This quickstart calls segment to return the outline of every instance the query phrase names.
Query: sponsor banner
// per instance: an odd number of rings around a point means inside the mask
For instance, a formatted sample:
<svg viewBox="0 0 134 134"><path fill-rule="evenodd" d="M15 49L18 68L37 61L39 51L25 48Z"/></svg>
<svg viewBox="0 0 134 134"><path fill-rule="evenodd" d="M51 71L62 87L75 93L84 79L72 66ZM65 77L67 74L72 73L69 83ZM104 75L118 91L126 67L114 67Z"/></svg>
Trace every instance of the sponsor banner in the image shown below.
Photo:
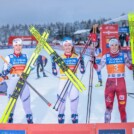
<svg viewBox="0 0 134 134"><path fill-rule="evenodd" d="M118 32L118 25L116 24L105 24L101 26L100 37L100 42L102 50L102 55L106 54L109 50L109 40L114 37L117 38L119 37Z"/></svg>
<svg viewBox="0 0 134 134"><path fill-rule="evenodd" d="M129 33L129 27L119 27L118 31L120 32L118 33Z"/></svg>
<svg viewBox="0 0 134 134"><path fill-rule="evenodd" d="M124 129L113 129L105 130L107 129L104 130L103 128L102 130L98 130L98 134L126 134L126 130Z"/></svg>
<svg viewBox="0 0 134 134"><path fill-rule="evenodd" d="M32 45L36 45L37 43L37 41L34 36L10 36L8 39L8 45L11 46L12 46L12 41L16 38L21 38L23 42L24 47L25 46Z"/></svg>
<svg viewBox="0 0 134 134"><path fill-rule="evenodd" d="M0 134L26 134L26 131L24 130L0 130Z"/></svg>

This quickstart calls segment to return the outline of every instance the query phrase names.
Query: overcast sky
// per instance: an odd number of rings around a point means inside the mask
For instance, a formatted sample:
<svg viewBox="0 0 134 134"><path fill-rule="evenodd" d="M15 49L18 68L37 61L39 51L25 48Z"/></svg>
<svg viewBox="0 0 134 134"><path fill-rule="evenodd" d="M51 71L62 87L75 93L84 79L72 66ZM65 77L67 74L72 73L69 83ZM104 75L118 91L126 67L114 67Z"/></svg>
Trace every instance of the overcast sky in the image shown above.
<svg viewBox="0 0 134 134"><path fill-rule="evenodd" d="M0 25L11 24L20 24L18 23L25 24L42 24L50 22L73 22L77 20L86 20L90 19L109 18L114 18L118 17L123 13L134 12L134 0L0 0Z"/></svg>

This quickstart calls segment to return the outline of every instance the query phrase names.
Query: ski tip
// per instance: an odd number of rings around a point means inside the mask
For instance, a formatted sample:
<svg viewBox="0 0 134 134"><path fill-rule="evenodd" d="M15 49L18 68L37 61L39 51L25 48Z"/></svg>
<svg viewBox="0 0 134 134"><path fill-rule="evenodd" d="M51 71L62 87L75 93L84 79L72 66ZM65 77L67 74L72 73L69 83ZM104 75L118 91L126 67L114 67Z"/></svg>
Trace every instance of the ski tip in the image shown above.
<svg viewBox="0 0 134 134"><path fill-rule="evenodd" d="M85 87L81 88L82 89L78 91L82 92L86 90L88 88Z"/></svg>
<svg viewBox="0 0 134 134"><path fill-rule="evenodd" d="M82 94L83 90L82 89L78 89L80 93L81 92Z"/></svg>
<svg viewBox="0 0 134 134"><path fill-rule="evenodd" d="M35 29L33 25L31 25L30 24L29 29Z"/></svg>
<svg viewBox="0 0 134 134"><path fill-rule="evenodd" d="M83 89L86 90L86 89L85 85Z"/></svg>

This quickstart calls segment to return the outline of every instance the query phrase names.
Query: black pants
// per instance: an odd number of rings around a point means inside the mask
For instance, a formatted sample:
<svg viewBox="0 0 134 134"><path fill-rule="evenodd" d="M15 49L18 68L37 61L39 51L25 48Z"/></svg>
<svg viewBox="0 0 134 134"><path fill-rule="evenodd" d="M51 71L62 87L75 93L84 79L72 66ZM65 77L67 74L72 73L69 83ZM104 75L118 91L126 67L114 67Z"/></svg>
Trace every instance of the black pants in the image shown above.
<svg viewBox="0 0 134 134"><path fill-rule="evenodd" d="M37 77L39 77L39 74L40 70L39 69L41 65L41 69L42 71L44 76L44 70L43 63L38 63L37 66Z"/></svg>

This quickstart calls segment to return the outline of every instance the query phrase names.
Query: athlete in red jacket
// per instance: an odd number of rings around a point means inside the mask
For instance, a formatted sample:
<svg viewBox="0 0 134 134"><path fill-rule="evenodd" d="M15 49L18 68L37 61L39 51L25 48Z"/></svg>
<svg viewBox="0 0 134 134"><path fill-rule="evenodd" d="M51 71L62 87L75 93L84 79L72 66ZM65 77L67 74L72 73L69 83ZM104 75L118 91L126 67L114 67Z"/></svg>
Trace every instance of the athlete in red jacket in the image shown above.
<svg viewBox="0 0 134 134"><path fill-rule="evenodd" d="M114 38L109 41L110 51L110 52L106 54L102 57L101 62L99 65L94 64L95 68L99 71L100 70L106 65L108 76L108 78L106 82L105 93L105 102L106 106L105 117L105 123L109 123L111 119L111 113L113 108L113 104L115 95L117 96L118 103L121 120L121 122L127 122L126 111L126 102L127 98L126 89L126 85L124 77L125 75L125 65L130 69L132 70L132 64L131 64L129 59L126 54L120 51L119 46L120 45L118 40L115 38Z"/></svg>

